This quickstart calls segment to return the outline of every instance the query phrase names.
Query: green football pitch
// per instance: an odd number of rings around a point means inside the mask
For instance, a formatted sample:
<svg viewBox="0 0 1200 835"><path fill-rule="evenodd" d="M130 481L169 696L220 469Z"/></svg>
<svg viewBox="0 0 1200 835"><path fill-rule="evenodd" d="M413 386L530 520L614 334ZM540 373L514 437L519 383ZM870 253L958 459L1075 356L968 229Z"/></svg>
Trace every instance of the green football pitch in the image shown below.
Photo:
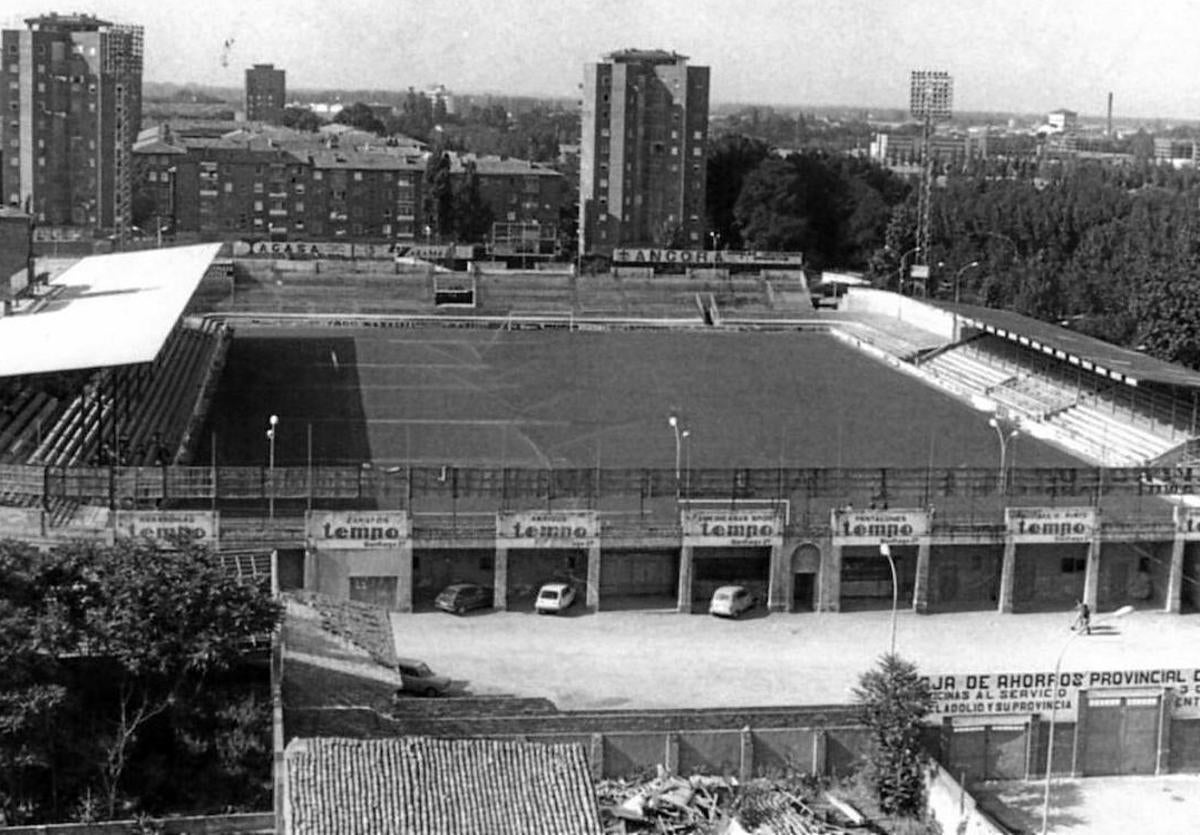
<svg viewBox="0 0 1200 835"><path fill-rule="evenodd" d="M386 329L240 329L232 344L196 460L209 461L212 443L221 465L265 464L267 418L277 414L276 464L304 464L311 436L313 462L474 466L668 468L675 464L675 433L667 418L677 416L683 454L691 468L996 466L999 443L986 415L818 332L632 331L547 331L425 327ZM1023 435L1011 448L1016 466L1073 467L1081 463L1060 450Z"/></svg>

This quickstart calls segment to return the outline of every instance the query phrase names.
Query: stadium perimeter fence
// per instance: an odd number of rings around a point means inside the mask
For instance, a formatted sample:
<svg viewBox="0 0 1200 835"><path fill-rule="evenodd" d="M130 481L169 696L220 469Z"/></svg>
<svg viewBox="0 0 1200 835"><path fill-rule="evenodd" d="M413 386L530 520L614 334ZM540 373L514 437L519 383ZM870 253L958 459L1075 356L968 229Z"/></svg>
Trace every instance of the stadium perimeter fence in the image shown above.
<svg viewBox="0 0 1200 835"><path fill-rule="evenodd" d="M435 467L375 466L368 463L355 466L246 467L178 466L61 468L23 465L0 465L0 504L32 506L68 502L122 508L155 507L248 507L274 500L286 507L399 508L441 508L457 505L484 512L544 506L635 509L663 500L787 502L794 521L828 522L829 507L852 505L858 509L936 508L944 522L990 515L1004 505L1090 505L1121 516L1140 517L1151 511L1169 515L1169 506L1157 498L1169 494L1200 492L1200 470L1169 468L1025 468L1002 475L994 468L786 468L692 469L677 473L674 469Z"/></svg>

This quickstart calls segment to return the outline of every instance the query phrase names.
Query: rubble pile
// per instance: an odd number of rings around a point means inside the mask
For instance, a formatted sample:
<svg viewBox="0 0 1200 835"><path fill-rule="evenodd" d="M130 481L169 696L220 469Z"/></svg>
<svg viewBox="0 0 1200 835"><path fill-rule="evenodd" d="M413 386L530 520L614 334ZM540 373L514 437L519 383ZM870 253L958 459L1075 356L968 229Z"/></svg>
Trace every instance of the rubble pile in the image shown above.
<svg viewBox="0 0 1200 835"><path fill-rule="evenodd" d="M608 779L597 784L596 791L606 835L635 835L642 832L660 835L837 835L875 831L856 815L848 817L838 809L844 804L831 805L802 797L791 784L762 779L741 783L735 778L704 776L681 777L669 774L660 768L656 776L642 780Z"/></svg>

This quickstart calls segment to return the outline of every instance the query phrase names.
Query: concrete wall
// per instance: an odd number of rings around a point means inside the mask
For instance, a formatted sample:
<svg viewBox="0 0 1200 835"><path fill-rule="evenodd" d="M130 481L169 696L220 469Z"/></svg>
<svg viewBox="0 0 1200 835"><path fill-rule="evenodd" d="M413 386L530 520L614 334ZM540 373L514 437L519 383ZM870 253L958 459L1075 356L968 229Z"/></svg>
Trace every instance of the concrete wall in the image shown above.
<svg viewBox="0 0 1200 835"><path fill-rule="evenodd" d="M954 340L957 324L956 316L918 300L887 291L868 288L855 287L849 289L842 303L842 309L848 312L867 313L892 317L942 337L947 340Z"/></svg>
<svg viewBox="0 0 1200 835"><path fill-rule="evenodd" d="M926 788L929 815L941 826L941 832L961 835L1007 835L1007 830L998 825L978 807L976 800L941 767L935 763L926 772Z"/></svg>

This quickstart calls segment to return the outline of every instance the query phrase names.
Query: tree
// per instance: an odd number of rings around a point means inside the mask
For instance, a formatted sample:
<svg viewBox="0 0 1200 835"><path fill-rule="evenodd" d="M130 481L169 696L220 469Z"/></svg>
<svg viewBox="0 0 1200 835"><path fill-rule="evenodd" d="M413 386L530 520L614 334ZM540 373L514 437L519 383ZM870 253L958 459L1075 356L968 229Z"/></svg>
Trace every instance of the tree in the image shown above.
<svg viewBox="0 0 1200 835"><path fill-rule="evenodd" d="M149 728L185 711L203 693L210 677L226 671L243 656L250 638L270 634L279 618L279 608L266 591L231 574L210 549L182 541L176 551L141 540L105 545L92 542L74 543L41 556L22 544L0 541L0 615L4 628L0 648L0 726L19 732L0 743L0 755L21 767L8 803L59 812L85 797L96 797L100 817L138 808L140 800L124 778L136 758L141 737ZM58 780L49 794L38 781Z"/></svg>
<svg viewBox="0 0 1200 835"><path fill-rule="evenodd" d="M296 106L289 106L284 109L281 121L283 126L306 132L315 132L326 123L309 108Z"/></svg>
<svg viewBox="0 0 1200 835"><path fill-rule="evenodd" d="M482 242L491 229L494 214L481 197L479 175L474 161L467 161L464 165L464 176L454 196L453 215L453 224L456 237L463 242Z"/></svg>
<svg viewBox="0 0 1200 835"><path fill-rule="evenodd" d="M915 665L894 654L881 657L877 667L862 674L854 694L858 703L860 719L870 730L865 773L884 813L919 818L925 811L924 768L927 758L920 741L922 721L932 709L933 699L927 682L919 676Z"/></svg>
<svg viewBox="0 0 1200 835"><path fill-rule="evenodd" d="M435 238L439 240L453 232L453 220L454 198L451 180L451 162L449 154L442 149L430 155L426 167L424 193L425 197L424 216Z"/></svg>
<svg viewBox="0 0 1200 835"><path fill-rule="evenodd" d="M720 243L726 248L741 249L742 241L740 230L735 221L734 210L747 177L770 156L770 148L763 142L739 134L725 137L715 142L709 154L706 173L706 207L709 230L719 236Z"/></svg>
<svg viewBox="0 0 1200 835"><path fill-rule="evenodd" d="M387 131L385 124L377 117L370 106L361 102L356 102L338 112L334 118L334 122L379 135L384 135Z"/></svg>

